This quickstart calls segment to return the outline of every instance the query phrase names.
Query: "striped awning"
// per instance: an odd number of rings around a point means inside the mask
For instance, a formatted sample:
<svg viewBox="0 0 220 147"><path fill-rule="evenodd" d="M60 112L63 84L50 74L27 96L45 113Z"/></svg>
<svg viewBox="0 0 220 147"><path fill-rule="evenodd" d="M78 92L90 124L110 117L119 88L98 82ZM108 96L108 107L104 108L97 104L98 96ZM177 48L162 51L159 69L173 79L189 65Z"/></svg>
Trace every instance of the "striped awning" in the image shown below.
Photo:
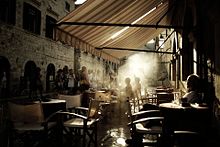
<svg viewBox="0 0 220 147"><path fill-rule="evenodd" d="M169 5L169 0L87 0L84 4L80 6L61 19L57 24L56 35L55 34L56 39L74 46L75 47L85 51L87 51L97 56L110 60L114 62L120 59L133 53L133 51L129 51L125 48L134 49L141 49L143 50L146 43L157 36L169 26L170 24L168 17L170 4ZM124 48L125 50L116 50L113 48Z"/></svg>

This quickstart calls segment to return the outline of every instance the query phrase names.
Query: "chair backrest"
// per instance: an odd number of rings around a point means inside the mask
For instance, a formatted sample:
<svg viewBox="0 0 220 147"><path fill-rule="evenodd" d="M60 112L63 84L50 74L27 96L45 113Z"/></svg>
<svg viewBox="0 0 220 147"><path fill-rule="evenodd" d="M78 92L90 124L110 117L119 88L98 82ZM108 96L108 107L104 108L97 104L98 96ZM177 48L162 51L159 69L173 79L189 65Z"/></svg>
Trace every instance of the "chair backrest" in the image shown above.
<svg viewBox="0 0 220 147"><path fill-rule="evenodd" d="M66 108L68 109L69 108L76 107L80 107L81 105L81 94L75 95L64 95L60 94L59 93L58 98L66 101Z"/></svg>
<svg viewBox="0 0 220 147"><path fill-rule="evenodd" d="M174 100L174 94L172 93L160 92L162 93L157 93L157 105L162 104L160 103L165 103L170 102Z"/></svg>
<svg viewBox="0 0 220 147"><path fill-rule="evenodd" d="M100 101L93 99L91 99L89 104L89 108L87 116L89 118L94 118L98 116L98 112L100 107Z"/></svg>
<svg viewBox="0 0 220 147"><path fill-rule="evenodd" d="M101 101L109 101L110 99L111 94L110 93L106 93L102 91L96 91L95 94L95 99Z"/></svg>
<svg viewBox="0 0 220 147"><path fill-rule="evenodd" d="M41 103L22 104L20 104L9 102L8 104L9 108L10 118L11 121L16 123L39 123L44 121L44 116L42 107Z"/></svg>

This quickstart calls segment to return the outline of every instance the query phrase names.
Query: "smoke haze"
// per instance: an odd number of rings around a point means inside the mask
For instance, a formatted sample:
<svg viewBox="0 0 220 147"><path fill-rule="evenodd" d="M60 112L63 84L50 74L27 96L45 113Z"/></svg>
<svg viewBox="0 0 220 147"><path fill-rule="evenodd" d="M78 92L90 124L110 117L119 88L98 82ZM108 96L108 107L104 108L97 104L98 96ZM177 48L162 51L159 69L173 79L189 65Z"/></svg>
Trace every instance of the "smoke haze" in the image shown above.
<svg viewBox="0 0 220 147"><path fill-rule="evenodd" d="M121 88L125 87L125 83L124 81L126 77L129 77L131 79L131 83L133 86L135 77L139 77L141 82L142 88L143 89L155 84L156 81L157 83L158 65L158 59L157 54L151 53L139 53L131 56L126 60L125 64L120 67L119 69L118 76L118 80L119 86L123 87Z"/></svg>

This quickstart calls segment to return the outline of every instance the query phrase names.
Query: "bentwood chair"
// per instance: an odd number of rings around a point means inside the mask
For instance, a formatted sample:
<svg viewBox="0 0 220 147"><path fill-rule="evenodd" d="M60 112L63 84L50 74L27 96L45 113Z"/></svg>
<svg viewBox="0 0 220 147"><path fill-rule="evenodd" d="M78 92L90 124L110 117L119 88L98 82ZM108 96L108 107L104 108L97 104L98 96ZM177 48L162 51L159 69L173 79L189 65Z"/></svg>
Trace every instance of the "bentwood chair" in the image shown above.
<svg viewBox="0 0 220 147"><path fill-rule="evenodd" d="M19 143L25 145L23 146L31 147L37 145L42 145L48 141L49 137L54 135L56 126L56 122L54 117L56 116L56 113L51 114L48 118L44 118L44 114L43 112L42 105L40 102L24 104L15 103L9 102L8 104L10 120L10 125L11 123L10 130L10 146L14 146L18 144Z"/></svg>
<svg viewBox="0 0 220 147"><path fill-rule="evenodd" d="M159 146L160 144L160 140L162 136L163 131L162 126L163 128L163 122L164 118L160 116L160 111L158 110L152 110L140 111L132 114L130 102L128 100L128 112L130 120L130 122L128 125L130 126L131 134L131 140L129 143L130 146L140 146L138 147L147 146ZM148 136L150 136L148 135L156 137L154 139L148 140L150 139L145 137Z"/></svg>
<svg viewBox="0 0 220 147"><path fill-rule="evenodd" d="M76 109L75 113L71 112L59 112L62 126L64 135L66 136L67 142L74 143L72 144L79 145L78 143L80 143L80 139L82 142L82 146L85 147L87 143L87 147L88 145L89 147L91 143L93 143L95 147L97 147L97 123L99 120L99 116L98 111L99 113L100 102L96 100L92 99L91 99L89 104L89 108L79 107L74 108ZM88 138L89 140L86 139Z"/></svg>

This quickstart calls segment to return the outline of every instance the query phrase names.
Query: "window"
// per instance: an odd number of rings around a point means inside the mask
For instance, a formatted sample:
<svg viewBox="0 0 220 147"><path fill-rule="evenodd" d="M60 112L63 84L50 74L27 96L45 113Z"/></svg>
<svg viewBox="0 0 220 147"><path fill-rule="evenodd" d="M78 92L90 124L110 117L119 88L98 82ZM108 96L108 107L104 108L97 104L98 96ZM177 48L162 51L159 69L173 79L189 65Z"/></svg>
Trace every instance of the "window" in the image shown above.
<svg viewBox="0 0 220 147"><path fill-rule="evenodd" d="M45 36L49 38L53 39L53 24L57 23L55 22L57 21L53 18L47 15L46 18L46 32Z"/></svg>
<svg viewBox="0 0 220 147"><path fill-rule="evenodd" d="M0 3L1 7L0 12L0 20L7 23L15 25L16 8L16 0L1 0Z"/></svg>
<svg viewBox="0 0 220 147"><path fill-rule="evenodd" d="M67 2L65 2L65 9L68 11L70 11L70 4Z"/></svg>
<svg viewBox="0 0 220 147"><path fill-rule="evenodd" d="M23 16L23 27L24 29L29 31L33 33L40 34L41 18L41 12L39 10L32 6L26 3L24 3Z"/></svg>

